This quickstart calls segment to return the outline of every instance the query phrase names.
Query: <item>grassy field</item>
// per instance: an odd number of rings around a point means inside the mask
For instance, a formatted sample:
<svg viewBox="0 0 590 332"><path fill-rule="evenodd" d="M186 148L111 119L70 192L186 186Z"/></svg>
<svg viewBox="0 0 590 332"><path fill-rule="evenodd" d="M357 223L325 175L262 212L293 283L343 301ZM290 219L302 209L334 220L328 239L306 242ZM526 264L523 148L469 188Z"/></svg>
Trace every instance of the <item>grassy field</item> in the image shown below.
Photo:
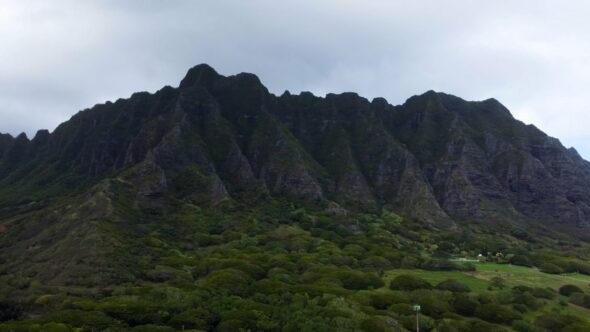
<svg viewBox="0 0 590 332"><path fill-rule="evenodd" d="M500 277L504 279L509 286L522 285L534 287L549 287L557 290L560 287L566 284L573 284L590 293L590 276L572 273L568 274L554 275L541 272L537 269L507 264L485 263L476 263L476 272L466 272L467 275L480 279L489 280L495 277Z"/></svg>
<svg viewBox="0 0 590 332"><path fill-rule="evenodd" d="M583 289L586 293L590 293L590 276L578 274L570 274L554 275L541 272L537 269L507 264L487 263L475 263L476 271L471 272L449 271L431 271L412 269L402 269L392 270L385 273L384 278L387 287L392 279L399 275L405 274L418 276L426 280L434 286L440 282L449 279L455 279L461 281L471 288L472 291L486 293L490 284L490 280L495 277L500 277L505 280L505 285L511 287L519 285L544 288L548 287L557 290L562 286L566 284L573 284ZM523 316L528 320L533 321L534 317L545 312L557 312L572 315L584 319L590 318L590 310L570 303L567 305L561 305L556 301L546 301L545 306L538 311L530 311ZM560 297L563 301L567 301L567 297Z"/></svg>
<svg viewBox="0 0 590 332"><path fill-rule="evenodd" d="M388 271L384 277L387 285L395 277L402 274L417 275L434 285L447 279L455 279L460 280L470 287L472 290L477 291L485 290L489 285L489 281L495 277L500 277L505 280L505 285L510 286L523 285L533 287L549 287L556 290L560 287L566 284L573 284L590 293L590 276L578 274L570 274L554 275L541 272L537 269L507 264L487 263L475 263L476 271L471 272L449 271L430 271L411 269L400 269Z"/></svg>

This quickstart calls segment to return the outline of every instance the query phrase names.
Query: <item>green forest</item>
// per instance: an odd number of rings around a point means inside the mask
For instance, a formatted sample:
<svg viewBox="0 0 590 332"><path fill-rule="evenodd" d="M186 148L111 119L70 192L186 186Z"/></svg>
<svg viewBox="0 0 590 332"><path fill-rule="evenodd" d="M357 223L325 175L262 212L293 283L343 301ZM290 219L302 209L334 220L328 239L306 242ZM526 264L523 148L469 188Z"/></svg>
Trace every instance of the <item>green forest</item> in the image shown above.
<svg viewBox="0 0 590 332"><path fill-rule="evenodd" d="M110 234L121 239L129 255L107 256L98 270L113 273L74 281L75 287L42 285L26 274L5 281L15 288L13 300L1 302L0 331L386 331L413 331L417 327L413 305L420 305L419 327L424 331L590 331L590 264L585 260L590 253L588 246L580 242L538 241L522 230L514 229L501 236L476 225L465 225L462 232L446 232L431 228L417 220L384 210L379 214L344 214L325 207L305 208L286 200L268 198L257 208L245 208L229 201L205 208L179 201L164 223L159 216L145 219L131 230L111 222L97 223ZM120 212L135 213L121 204Z"/></svg>

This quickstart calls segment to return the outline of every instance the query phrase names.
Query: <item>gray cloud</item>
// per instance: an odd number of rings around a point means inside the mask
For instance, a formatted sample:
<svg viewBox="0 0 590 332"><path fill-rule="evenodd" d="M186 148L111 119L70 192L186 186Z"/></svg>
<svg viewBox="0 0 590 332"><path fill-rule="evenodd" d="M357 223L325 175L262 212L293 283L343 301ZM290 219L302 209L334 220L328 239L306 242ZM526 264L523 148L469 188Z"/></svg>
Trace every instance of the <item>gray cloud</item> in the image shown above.
<svg viewBox="0 0 590 332"><path fill-rule="evenodd" d="M0 1L0 132L33 134L37 128L53 128L79 110L107 100L113 100L141 90L154 91L164 85L177 85L188 68L202 62L209 63L224 75L245 71L256 73L272 92L308 90L320 95L330 92L354 91L369 98L383 96L396 105L408 97L432 89L475 100L495 97L506 105L516 117L560 138L565 145L576 147L586 158L590 158L590 111L590 100L584 91L590 82L590 22L584 16L590 9L590 3L579 1L557 2L551 1L409 1L387 0L361 1L338 0L322 1L237 1L113 1Z"/></svg>

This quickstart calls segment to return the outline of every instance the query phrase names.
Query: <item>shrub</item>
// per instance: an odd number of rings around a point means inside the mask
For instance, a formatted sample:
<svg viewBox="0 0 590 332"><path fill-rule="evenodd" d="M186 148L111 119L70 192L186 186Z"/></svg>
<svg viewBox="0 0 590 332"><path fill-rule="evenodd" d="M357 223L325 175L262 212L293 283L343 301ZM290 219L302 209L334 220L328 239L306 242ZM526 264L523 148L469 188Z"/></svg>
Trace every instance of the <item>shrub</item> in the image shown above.
<svg viewBox="0 0 590 332"><path fill-rule="evenodd" d="M246 295L249 290L249 286L253 281L251 277L244 272L239 270L233 269L224 269L222 270L218 270L211 273L205 278L205 286L207 287L214 288L227 291L232 294L239 295Z"/></svg>
<svg viewBox="0 0 590 332"><path fill-rule="evenodd" d="M384 286L383 281L379 277L374 274L370 273L366 273L358 271L345 271L343 272L339 272L337 276L340 281L341 281L344 288L354 290L359 290L371 288L379 288Z"/></svg>
<svg viewBox="0 0 590 332"><path fill-rule="evenodd" d="M130 330L130 331L135 332L173 332L176 330L170 327L157 325L149 324L147 325L143 325L137 326Z"/></svg>
<svg viewBox="0 0 590 332"><path fill-rule="evenodd" d="M400 317L399 321L404 328L411 331L415 331L416 325L416 320L414 315L405 315L407 316ZM436 322L431 318L425 315L421 315L419 323L421 331L429 331L433 329Z"/></svg>
<svg viewBox="0 0 590 332"><path fill-rule="evenodd" d="M363 267L377 269L386 269L391 268L391 262L385 258L380 256L370 256L360 261L360 265Z"/></svg>
<svg viewBox="0 0 590 332"><path fill-rule="evenodd" d="M423 313L429 316L434 317L439 317L446 312L451 310L450 306L443 295L436 291L418 290L413 293L415 303L420 304Z"/></svg>
<svg viewBox="0 0 590 332"><path fill-rule="evenodd" d="M531 324L524 320L516 320L512 323L512 327L515 331L520 332L535 332L535 328Z"/></svg>
<svg viewBox="0 0 590 332"><path fill-rule="evenodd" d="M206 310L201 308L196 309L191 309L178 314L173 317L169 322L171 324L177 328L201 329L206 330L211 328L207 325L213 320L213 315Z"/></svg>
<svg viewBox="0 0 590 332"><path fill-rule="evenodd" d="M575 323L568 325L559 332L585 332L590 331L590 325L589 323L577 322L579 323Z"/></svg>
<svg viewBox="0 0 590 332"><path fill-rule="evenodd" d="M574 261L576 262L571 263L568 268L568 272L577 272L583 274L590 275L590 264L584 262L578 261Z"/></svg>
<svg viewBox="0 0 590 332"><path fill-rule="evenodd" d="M417 276L409 275L399 275L391 281L390 286L391 290L404 290L406 291L420 289L431 289L432 285L425 280Z"/></svg>
<svg viewBox="0 0 590 332"><path fill-rule="evenodd" d="M370 298L370 302L373 307L377 309L386 309L391 305L397 303L406 303L409 301L408 299L396 294L382 293L378 293L374 294L371 294Z"/></svg>
<svg viewBox="0 0 590 332"><path fill-rule="evenodd" d="M501 305L493 304L484 304L477 308L475 312L475 316L490 322L495 323L506 324L510 324L513 320L521 319L521 315L516 311Z"/></svg>
<svg viewBox="0 0 590 332"><path fill-rule="evenodd" d="M447 280L440 282L436 287L437 289L442 290L447 290L453 292L470 292L470 288L462 282L454 279L447 279Z"/></svg>
<svg viewBox="0 0 590 332"><path fill-rule="evenodd" d="M524 255L516 254L518 255L514 255L510 260L510 263L515 265L522 266L531 267L533 266L533 262L531 260L528 256Z"/></svg>
<svg viewBox="0 0 590 332"><path fill-rule="evenodd" d="M231 268L239 270L247 274L251 277L257 280L262 278L266 275L267 271L258 265L254 263L243 260L234 259L230 259L222 262L220 267L223 269L226 268Z"/></svg>
<svg viewBox="0 0 590 332"><path fill-rule="evenodd" d="M476 266L475 264L471 262L468 262L461 265L460 266L460 270L463 271L468 271L472 272L476 271Z"/></svg>
<svg viewBox="0 0 590 332"><path fill-rule="evenodd" d="M431 259L433 260L428 260L421 264L420 267L426 270L437 271L442 271L461 270L461 267L453 262L449 260L445 259Z"/></svg>
<svg viewBox="0 0 590 332"><path fill-rule="evenodd" d="M462 320L461 317L456 318L458 319L446 318L440 321L437 327L437 331L442 332L449 332L468 331L469 329L469 322L465 320Z"/></svg>
<svg viewBox="0 0 590 332"><path fill-rule="evenodd" d="M418 267L419 263L418 259L416 257L407 255L401 260L400 265L400 267L403 268L408 268L412 269Z"/></svg>
<svg viewBox="0 0 590 332"><path fill-rule="evenodd" d="M158 304L152 301L148 301L135 296L114 296L102 299L96 307L97 310L106 313L106 314L119 320L123 320L131 325L138 325L156 323L162 323L168 319L169 319L169 313L158 306Z"/></svg>
<svg viewBox="0 0 590 332"><path fill-rule="evenodd" d="M478 300L480 304L485 304L492 303L493 301L492 296L491 298L490 294L478 293L477 296L477 302Z"/></svg>
<svg viewBox="0 0 590 332"><path fill-rule="evenodd" d="M343 296L349 294L349 292L341 287L327 284L306 284L302 285L294 285L290 287L291 292L298 293L307 293L310 297L314 297L321 296L328 293L331 294Z"/></svg>
<svg viewBox="0 0 590 332"><path fill-rule="evenodd" d="M0 323L0 332L37 332L42 331L42 324L32 324L28 322L18 321L10 321L8 322Z"/></svg>
<svg viewBox="0 0 590 332"><path fill-rule="evenodd" d="M113 319L102 312L98 311L68 310L61 310L48 314L40 319L44 322L56 322L65 323L74 327L94 328L99 330L121 326L121 323Z"/></svg>
<svg viewBox="0 0 590 332"><path fill-rule="evenodd" d="M521 313L526 313L528 310L527 306L523 304L517 303L518 304L514 304L513 307L515 310Z"/></svg>
<svg viewBox="0 0 590 332"><path fill-rule="evenodd" d="M526 286L522 285L518 285L513 287L512 288L512 292L516 294L520 294L528 292L532 292L534 289L531 287Z"/></svg>
<svg viewBox="0 0 590 332"><path fill-rule="evenodd" d="M412 305L405 303L399 303L395 304L392 304L389 308L389 310L401 315L409 315L413 314L413 309Z"/></svg>
<svg viewBox="0 0 590 332"><path fill-rule="evenodd" d="M489 281L491 281L491 285L489 286L497 288L502 289L505 287L505 282L503 278L499 277L494 277Z"/></svg>
<svg viewBox="0 0 590 332"><path fill-rule="evenodd" d="M580 293L577 293L577 292L570 295L569 300L571 303L588 308L590 308L590 295L587 295Z"/></svg>
<svg viewBox="0 0 590 332"><path fill-rule="evenodd" d="M216 329L218 331L234 331L249 330L254 331L259 330L257 327L257 322L261 313L256 311L250 310L232 310L224 313L220 322Z"/></svg>
<svg viewBox="0 0 590 332"><path fill-rule="evenodd" d="M552 274L560 274L564 272L563 269L556 265L551 263L544 263L539 266L539 270L542 272Z"/></svg>
<svg viewBox="0 0 590 332"><path fill-rule="evenodd" d="M538 327L550 331L560 331L569 325L573 324L580 323L579 319L573 316L569 315L563 315L558 313L552 312L548 312L544 314L537 317L534 324Z"/></svg>
<svg viewBox="0 0 590 332"><path fill-rule="evenodd" d="M566 296L569 296L574 293L584 293L582 289L581 289L577 286L569 284L567 285L565 285L559 288L559 294Z"/></svg>
<svg viewBox="0 0 590 332"><path fill-rule="evenodd" d="M456 312L462 315L467 316L473 316L475 312L479 305L479 303L469 298L469 297L465 295L456 296L452 304Z"/></svg>
<svg viewBox="0 0 590 332"><path fill-rule="evenodd" d="M366 250L366 249L361 246L357 244L348 244L343 248L343 252L348 255L354 257L358 259L360 259L365 256Z"/></svg>
<svg viewBox="0 0 590 332"><path fill-rule="evenodd" d="M471 326L470 327L467 331L488 332L502 332L507 331L506 329L501 326L483 321L477 320L475 320L471 322Z"/></svg>
<svg viewBox="0 0 590 332"><path fill-rule="evenodd" d="M373 316L363 321L360 326L363 331L368 332L372 332L393 331L399 329L397 322L393 319L389 317L381 316Z"/></svg>
<svg viewBox="0 0 590 332"><path fill-rule="evenodd" d="M164 282L170 280L174 277L173 273L169 271L150 271L146 273L145 278L147 280L152 282L159 283Z"/></svg>
<svg viewBox="0 0 590 332"><path fill-rule="evenodd" d="M56 323L52 322L50 323L44 324L41 329L42 331L47 332L70 332L71 328L65 324L61 323Z"/></svg>
<svg viewBox="0 0 590 332"><path fill-rule="evenodd" d="M547 288L535 288L532 293L534 297L545 299L553 299L555 296L555 292L553 289Z"/></svg>
<svg viewBox="0 0 590 332"><path fill-rule="evenodd" d="M267 274L267 278L272 279L282 280L289 279L287 280L292 280L292 276L289 270L283 268L277 267L276 267L269 270L268 270Z"/></svg>
<svg viewBox="0 0 590 332"><path fill-rule="evenodd" d="M512 301L513 303L518 304L526 305L528 307L532 309L537 309L543 306L543 301L539 300L528 292L525 292L514 297Z"/></svg>
<svg viewBox="0 0 590 332"><path fill-rule="evenodd" d="M198 245L202 247L204 247L216 245L223 243L218 235L212 235L208 233L196 233L195 235L195 239Z"/></svg>
<svg viewBox="0 0 590 332"><path fill-rule="evenodd" d="M352 257L348 256L336 255L332 255L330 258L330 262L335 265L338 266L352 266L356 260Z"/></svg>
<svg viewBox="0 0 590 332"><path fill-rule="evenodd" d="M586 263L582 264L580 263L578 266L578 272L582 274L589 275L590 275L590 264Z"/></svg>
<svg viewBox="0 0 590 332"><path fill-rule="evenodd" d="M535 239L529 235L526 231L520 230L516 230L512 232L512 235L518 239L527 241L531 242L533 241L530 241Z"/></svg>

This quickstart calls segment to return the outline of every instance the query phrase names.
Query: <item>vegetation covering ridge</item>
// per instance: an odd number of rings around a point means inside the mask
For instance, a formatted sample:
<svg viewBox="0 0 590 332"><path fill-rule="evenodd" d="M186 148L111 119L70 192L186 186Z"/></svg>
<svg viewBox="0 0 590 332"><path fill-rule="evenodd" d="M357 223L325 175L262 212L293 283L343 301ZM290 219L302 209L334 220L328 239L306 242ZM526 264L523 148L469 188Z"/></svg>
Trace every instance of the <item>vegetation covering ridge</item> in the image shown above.
<svg viewBox="0 0 590 332"><path fill-rule="evenodd" d="M0 322L0 331L136 330L141 331L203 330L310 331L333 330L395 331L415 328L413 303L422 305L421 329L443 331L583 331L589 328L590 271L588 238L590 166L587 162L535 127L518 122L497 100L473 102L431 91L393 107L380 97L371 102L351 92L315 97L311 93L272 95L252 73L224 77L205 64L190 69L178 88L166 87L153 94L140 93L78 113L51 133L41 130L35 137L0 135Z"/></svg>

